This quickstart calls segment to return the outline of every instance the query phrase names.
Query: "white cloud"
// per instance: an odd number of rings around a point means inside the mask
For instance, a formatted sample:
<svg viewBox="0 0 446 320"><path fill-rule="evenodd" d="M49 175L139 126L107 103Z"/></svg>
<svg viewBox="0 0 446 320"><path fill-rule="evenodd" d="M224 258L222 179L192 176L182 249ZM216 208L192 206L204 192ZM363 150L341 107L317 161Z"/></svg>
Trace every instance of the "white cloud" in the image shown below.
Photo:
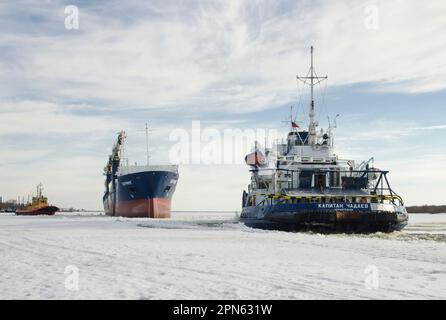
<svg viewBox="0 0 446 320"><path fill-rule="evenodd" d="M61 99L93 99L107 102L112 106L138 105L148 108L191 106L201 110L212 108L243 112L261 108L278 106L295 98L295 73L305 73L309 64L308 47L315 43L317 70L328 72L331 85L377 81L379 90L391 90L403 92L420 92L446 89L446 67L442 54L446 49L446 23L443 16L446 5L444 1L431 1L429 7L418 1L375 1L380 17L379 30L367 30L364 25L366 2L342 0L334 2L288 2L256 1L192 2L174 9L168 6L163 16L164 3L154 3L151 13L155 10L160 16L141 17L138 10L147 10L146 6L133 3L127 7L116 3L109 6L80 7L81 28L78 32L63 30L63 15L59 9L60 4L53 4L41 12L48 21L43 25L60 31L46 34L17 34L12 31L1 34L0 40L17 50L20 54L2 63L3 70L8 71L0 75L8 93L12 95L24 90L37 95ZM114 9L137 17L129 21L117 15Z"/></svg>
<svg viewBox="0 0 446 320"><path fill-rule="evenodd" d="M430 126L420 127L410 128L413 130L437 130L446 129L446 125L436 125L434 126Z"/></svg>
<svg viewBox="0 0 446 320"><path fill-rule="evenodd" d="M336 141L345 143L354 142L360 142L364 143L372 141L377 142L385 142L394 143L410 137L425 135L429 131L446 129L446 125L439 125L419 127L414 126L414 122L407 122L387 120L373 120L366 123L351 124L344 128L340 128L340 133L336 140ZM350 133L352 132L356 133L353 135Z"/></svg>
<svg viewBox="0 0 446 320"><path fill-rule="evenodd" d="M127 122L105 115L101 116L85 115L77 115L69 112L72 106L66 105L62 106L51 102L33 101L24 100L20 101L15 101L3 102L0 111L0 123L1 127L0 131L0 135L22 134L43 135L58 133L58 134L89 133L104 131L116 130L116 128L128 126ZM79 106L73 106L75 108Z"/></svg>

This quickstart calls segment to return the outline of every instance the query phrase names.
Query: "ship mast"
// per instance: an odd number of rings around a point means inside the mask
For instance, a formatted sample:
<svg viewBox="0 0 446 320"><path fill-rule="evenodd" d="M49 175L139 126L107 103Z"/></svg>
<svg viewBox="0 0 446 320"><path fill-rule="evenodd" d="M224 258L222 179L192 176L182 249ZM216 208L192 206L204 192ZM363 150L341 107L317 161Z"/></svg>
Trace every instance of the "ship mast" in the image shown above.
<svg viewBox="0 0 446 320"><path fill-rule="evenodd" d="M324 80L328 78L328 76L320 77L317 76L314 70L313 57L313 45L310 49L311 55L311 64L310 69L307 76L303 77L298 75L295 77L299 80L303 81L304 84L309 84L311 89L311 97L309 117L310 118L309 129L309 144L312 145L316 142L316 128L318 125L317 121L315 121L315 116L314 93L314 86L318 84Z"/></svg>
<svg viewBox="0 0 446 320"><path fill-rule="evenodd" d="M37 196L39 199L42 195L42 192L43 188L42 183L41 183L37 185Z"/></svg>
<svg viewBox="0 0 446 320"><path fill-rule="evenodd" d="M146 158L147 166L149 166L149 161L150 157L149 152L149 129L147 121L145 124L145 130L144 130L146 138ZM141 132L143 130L137 130Z"/></svg>
<svg viewBox="0 0 446 320"><path fill-rule="evenodd" d="M148 125L146 122L145 126L146 142L146 150L147 162L147 166L149 166L149 132Z"/></svg>

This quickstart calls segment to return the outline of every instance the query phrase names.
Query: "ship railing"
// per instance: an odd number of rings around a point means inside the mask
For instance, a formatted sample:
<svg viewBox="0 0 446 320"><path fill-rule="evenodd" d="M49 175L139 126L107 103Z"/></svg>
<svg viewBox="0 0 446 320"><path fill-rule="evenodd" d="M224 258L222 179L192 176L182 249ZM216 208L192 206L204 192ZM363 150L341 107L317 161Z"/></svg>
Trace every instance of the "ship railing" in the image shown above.
<svg viewBox="0 0 446 320"><path fill-rule="evenodd" d="M340 177L347 177L367 179L366 186L362 187L351 186L349 187L342 185L342 179L340 179L341 186L333 186L329 187L325 186L320 186L312 188L315 190L319 189L324 190L330 189L359 190L366 189L368 193L376 199L376 198L383 204L385 200L403 207L404 203L402 199L391 187L387 177L388 171L372 169L360 170L341 170L325 169L321 168L309 170L297 169L283 169L279 168L275 170L286 172L289 177L288 182L288 189L301 189L298 185L294 185L293 173L300 173L304 171L311 171L315 174L322 174L331 172L340 174ZM250 171L257 172L263 170L262 168L258 168ZM369 179L370 175L377 176L373 179Z"/></svg>
<svg viewBox="0 0 446 320"><path fill-rule="evenodd" d="M355 197L349 196L313 196L307 195L297 196L293 196L282 194L267 194L264 199L276 200L280 202L283 202L291 200L295 200L302 201L302 203L362 203L385 203L386 201L391 204L402 206L404 205L403 201L401 197L396 195L363 195ZM349 200L353 198L359 199L359 201Z"/></svg>

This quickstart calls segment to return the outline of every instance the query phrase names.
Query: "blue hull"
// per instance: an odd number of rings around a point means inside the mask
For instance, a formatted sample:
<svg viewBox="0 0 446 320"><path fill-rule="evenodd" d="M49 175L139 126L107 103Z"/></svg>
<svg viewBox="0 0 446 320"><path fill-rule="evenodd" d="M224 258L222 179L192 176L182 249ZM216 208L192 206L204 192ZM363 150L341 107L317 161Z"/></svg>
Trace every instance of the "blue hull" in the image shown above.
<svg viewBox="0 0 446 320"><path fill-rule="evenodd" d="M104 195L103 199L105 214L113 216L140 217L156 217L164 218L170 216L170 203L175 190L178 177L178 173L170 171L142 171L144 172L133 173L120 176L115 180L115 184Z"/></svg>

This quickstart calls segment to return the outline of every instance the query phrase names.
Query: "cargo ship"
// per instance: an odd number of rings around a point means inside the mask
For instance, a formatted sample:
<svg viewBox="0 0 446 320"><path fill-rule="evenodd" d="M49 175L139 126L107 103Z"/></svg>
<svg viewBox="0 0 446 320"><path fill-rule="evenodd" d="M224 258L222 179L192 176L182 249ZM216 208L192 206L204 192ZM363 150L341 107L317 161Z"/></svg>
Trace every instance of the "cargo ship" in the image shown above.
<svg viewBox="0 0 446 320"><path fill-rule="evenodd" d="M125 157L125 145L126 133L122 130L118 135L117 141L113 145L112 153L104 169L105 181L105 192L103 198L104 212L110 216L135 217L158 218L169 218L171 214L171 202L176 186L179 177L177 165L149 165L149 157L147 153L147 165L129 165L128 161Z"/></svg>
<svg viewBox="0 0 446 320"><path fill-rule="evenodd" d="M240 220L249 226L266 229L289 230L315 230L325 232L389 232L403 229L408 224L408 216L403 200L391 187L387 176L389 172L375 167L373 157L356 165L355 161L340 159L334 152L334 130L337 126L336 117L332 123L329 118L328 130L318 129L312 87L328 77L319 77L315 74L313 64L313 47L311 47L311 66L306 76L296 78L310 85L311 91L309 109L309 128L302 131L291 113L290 122L290 129L285 142L275 144L270 148L261 148L256 141L253 151L244 158L251 171L251 182L242 196L242 209Z"/></svg>
<svg viewBox="0 0 446 320"><path fill-rule="evenodd" d="M22 209L17 209L16 212L17 215L26 215L30 216L37 215L54 215L59 209L58 207L48 204L48 200L47 197L43 196L43 187L41 183L37 187L37 193L35 197L32 197L32 201L28 204Z"/></svg>

